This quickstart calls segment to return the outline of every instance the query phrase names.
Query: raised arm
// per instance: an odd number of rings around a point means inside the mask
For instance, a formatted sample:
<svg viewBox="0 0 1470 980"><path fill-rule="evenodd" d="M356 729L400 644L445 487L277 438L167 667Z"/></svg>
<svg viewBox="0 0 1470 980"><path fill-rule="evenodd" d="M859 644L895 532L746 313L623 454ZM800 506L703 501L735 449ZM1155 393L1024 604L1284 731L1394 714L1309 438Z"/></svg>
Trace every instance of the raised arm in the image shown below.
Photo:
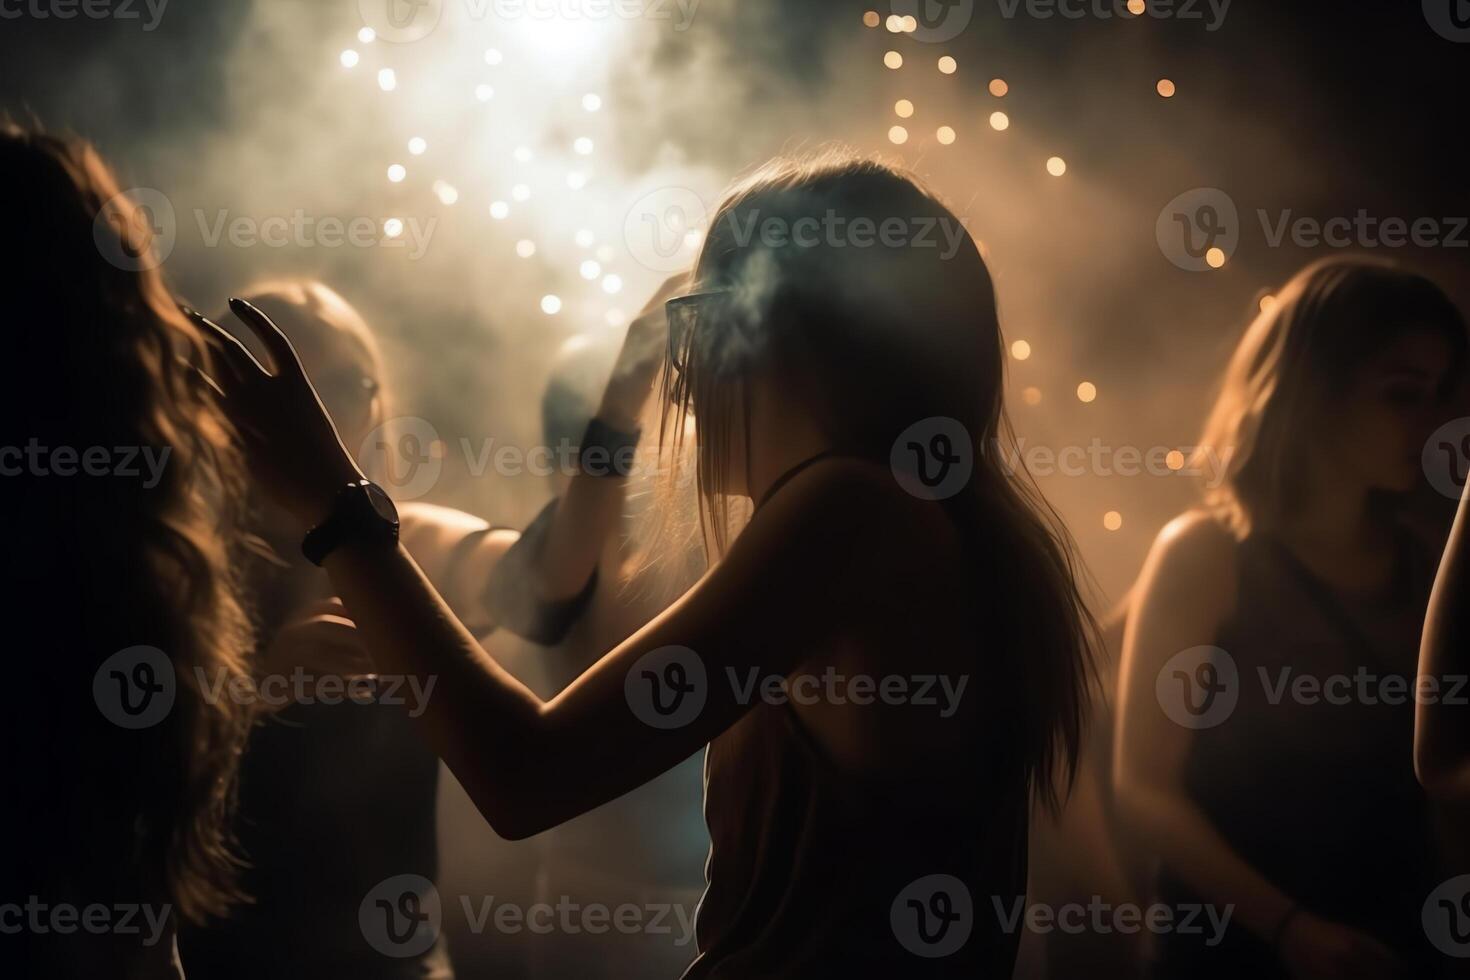
<svg viewBox="0 0 1470 980"><path fill-rule="evenodd" d="M1417 700L1414 750L1416 771L1421 782L1431 796L1443 799L1470 799L1470 718L1463 703L1448 703L1457 683L1450 679L1470 676L1470 560L1470 482L1467 483L1432 591L1422 637L1418 672L1421 697Z"/></svg>
<svg viewBox="0 0 1470 980"><path fill-rule="evenodd" d="M342 546L324 564L381 673L405 675L432 689L418 723L495 829L509 838L529 836L616 797L687 758L756 704L744 678L786 676L819 649L818 624L831 623L877 576L863 573L864 533L887 492L864 465L830 459L810 466L768 501L717 567L680 600L610 653L554 700L544 703L492 661L450 611L401 544L388 548ZM359 477L283 334L248 304L231 301L238 315L264 337L277 371L268 375L228 333L212 325L222 356L219 384L259 481L305 528L321 520L338 488Z"/></svg>
<svg viewBox="0 0 1470 980"><path fill-rule="evenodd" d="M554 512L533 557L526 564L535 596L545 601L561 601L580 595L596 568L606 542L617 533L623 514L626 477L613 472L591 473L580 470L569 480L564 497L554 503ZM615 432L633 436L638 432L646 403L663 358L667 336L664 303L683 288L687 275L681 274L667 279L630 325L594 419Z"/></svg>

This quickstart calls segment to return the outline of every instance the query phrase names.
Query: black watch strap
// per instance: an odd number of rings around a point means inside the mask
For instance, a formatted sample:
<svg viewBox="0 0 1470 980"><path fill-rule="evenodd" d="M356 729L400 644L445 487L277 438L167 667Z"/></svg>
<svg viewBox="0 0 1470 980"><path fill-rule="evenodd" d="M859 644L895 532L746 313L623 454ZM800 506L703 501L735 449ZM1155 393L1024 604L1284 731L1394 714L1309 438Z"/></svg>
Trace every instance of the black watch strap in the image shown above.
<svg viewBox="0 0 1470 980"><path fill-rule="evenodd" d="M399 521L396 508L384 490L369 480L351 482L336 494L331 511L323 522L307 532L302 543L302 552L309 561L319 567L331 553L346 542L388 546L397 542L399 534Z"/></svg>

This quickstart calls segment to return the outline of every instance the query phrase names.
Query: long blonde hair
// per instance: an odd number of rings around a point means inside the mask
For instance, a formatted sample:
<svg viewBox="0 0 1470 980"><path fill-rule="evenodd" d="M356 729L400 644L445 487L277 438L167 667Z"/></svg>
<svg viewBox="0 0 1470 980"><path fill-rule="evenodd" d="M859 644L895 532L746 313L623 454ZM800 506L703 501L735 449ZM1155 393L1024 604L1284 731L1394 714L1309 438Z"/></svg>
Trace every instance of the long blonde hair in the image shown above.
<svg viewBox="0 0 1470 980"><path fill-rule="evenodd" d="M1000 449L1012 439L1003 404L1003 345L992 281L978 248L957 217L914 177L878 161L837 150L806 159L777 159L740 181L720 205L706 237L695 273L697 287L724 288L734 296L725 316L702 320L678 341L680 369L665 363L660 444L669 447L668 479L678 482L688 419L694 419L700 521L711 553L721 552L737 518L724 494L733 439L750 439L746 381L753 364L773 372L782 389L797 393L836 451L887 466L895 439L911 424L931 417L958 420L970 437L974 469L966 488L943 504L965 537L970 557L1015 593L999 606L1014 615L1012 634L990 661L998 682L1017 694L1010 724L1025 781L1034 798L1053 805L1074 776L1085 722L1096 628L1076 585L1079 572L1069 535L1024 473L1011 472ZM901 221L908 237L901 245L831 239L858 219L879 230ZM815 241L772 246L752 231L773 218L790 231L818 222L825 229Z"/></svg>

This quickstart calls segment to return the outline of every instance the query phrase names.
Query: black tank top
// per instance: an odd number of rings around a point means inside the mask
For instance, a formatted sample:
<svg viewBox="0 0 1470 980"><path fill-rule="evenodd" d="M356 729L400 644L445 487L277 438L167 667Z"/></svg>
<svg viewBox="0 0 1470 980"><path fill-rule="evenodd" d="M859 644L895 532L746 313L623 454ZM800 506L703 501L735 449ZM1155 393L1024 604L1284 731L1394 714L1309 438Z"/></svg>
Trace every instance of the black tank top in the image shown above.
<svg viewBox="0 0 1470 980"><path fill-rule="evenodd" d="M1238 545L1238 609L1214 643L1231 655L1239 675L1239 701L1224 723L1194 732L1185 770L1185 788L1237 854L1305 909L1325 919L1372 934L1410 962L1414 976L1429 976L1435 960L1419 921L1423 902L1436 883L1431 808L1413 773L1412 750L1417 652L1430 583L1430 561L1404 539L1393 587L1380 598L1347 600L1307 569L1278 539L1257 533ZM1168 934L1160 939L1159 975L1197 978L1249 976L1257 980L1287 976L1274 949L1240 925L1230 925L1218 946L1205 946L1206 935ZM1290 685L1303 676L1348 678L1326 691L1313 704L1292 696ZM1164 868L1160 896L1171 904L1201 901Z"/></svg>

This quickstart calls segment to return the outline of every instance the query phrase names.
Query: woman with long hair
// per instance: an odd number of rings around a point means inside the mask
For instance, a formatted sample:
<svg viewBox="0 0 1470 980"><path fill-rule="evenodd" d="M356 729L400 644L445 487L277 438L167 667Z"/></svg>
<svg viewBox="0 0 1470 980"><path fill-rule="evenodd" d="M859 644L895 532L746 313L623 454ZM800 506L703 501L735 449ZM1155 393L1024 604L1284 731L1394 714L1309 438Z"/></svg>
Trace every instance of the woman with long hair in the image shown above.
<svg viewBox="0 0 1470 980"><path fill-rule="evenodd" d="M700 254L692 293L670 301L663 440L673 453L691 431L704 525L717 559L694 587L547 703L535 697L481 652L395 539L392 503L357 472L284 335L245 302L231 308L270 349L271 372L217 326L230 357L219 380L263 486L295 515L382 670L439 678L421 728L499 834L521 839L587 811L666 771L706 744L706 814L712 843L690 977L788 977L816 975L1007 976L1013 963L1025 890L1027 822L1031 801L1054 801L1075 765L1087 696L1090 622L1076 590L1068 545L990 448L1003 437L1003 348L992 283L978 250L955 216L912 178L877 162L838 157L768 166L740 185L720 206ZM952 232L958 247L947 250L935 229Z"/></svg>
<svg viewBox="0 0 1470 980"><path fill-rule="evenodd" d="M246 677L247 625L229 569L241 472L231 430L196 371L209 364L205 339L180 312L161 277L150 241L157 218L125 195L92 147L7 123L0 126L0 212L7 217L3 269L12 371L0 397L0 491L9 520L3 564L15 711L10 713L6 791L10 847L37 911L22 928L29 964L18 975L57 977L172 977L176 925L222 913L239 897L228 823L239 753L249 725L249 710L225 694Z"/></svg>
<svg viewBox="0 0 1470 980"><path fill-rule="evenodd" d="M1116 750L1119 805L1161 861L1160 897L1175 908L1204 905L1216 925L1158 936L1158 975L1174 977L1392 976L1411 966L1420 977L1435 968L1418 919L1434 873L1431 815L1411 767L1414 657L1427 599L1431 558L1401 520L1410 491L1421 482L1420 449L1441 418L1466 361L1466 326L1451 302L1430 281L1383 261L1333 258L1306 267L1266 304L1235 349L1198 450L1228 461L1222 482L1208 491L1201 507L1173 520L1160 534L1137 582L1125 637Z"/></svg>

